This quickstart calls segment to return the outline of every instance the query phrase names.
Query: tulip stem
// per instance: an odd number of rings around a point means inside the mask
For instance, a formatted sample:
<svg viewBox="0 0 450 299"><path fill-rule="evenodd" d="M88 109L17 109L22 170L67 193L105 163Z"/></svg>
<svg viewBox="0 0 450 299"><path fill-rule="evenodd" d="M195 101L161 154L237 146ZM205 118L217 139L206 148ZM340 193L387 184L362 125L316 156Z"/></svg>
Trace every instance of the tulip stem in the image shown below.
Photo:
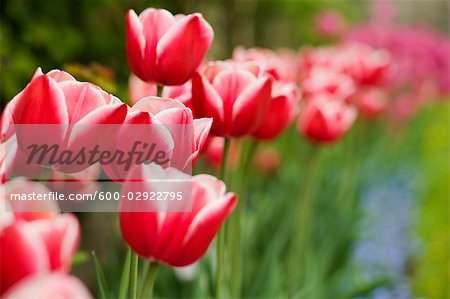
<svg viewBox="0 0 450 299"><path fill-rule="evenodd" d="M158 97L162 97L162 94L164 86L160 84L157 84L157 95Z"/></svg>
<svg viewBox="0 0 450 299"><path fill-rule="evenodd" d="M137 254L133 252L131 256L130 273L130 277L129 294L129 298L134 299L138 298L137 297L137 283L138 265L138 261L139 259Z"/></svg>
<svg viewBox="0 0 450 299"><path fill-rule="evenodd" d="M294 272L289 275L292 282L297 282L300 280L298 276L300 269L306 267L305 264L307 259L306 254L308 252L307 248L311 235L312 223L311 223L313 212L315 206L314 189L316 182L317 169L316 165L320 154L320 148L312 144L308 144L304 158L301 162L304 162L303 176L303 180L300 185L299 196L296 202L296 208L293 209L294 213L291 231L292 240L290 246L287 258L288 263ZM294 267L291 265L297 265Z"/></svg>
<svg viewBox="0 0 450 299"><path fill-rule="evenodd" d="M157 262L150 262L150 264L147 272L144 279L142 289L140 294L140 298L153 298L153 288L157 272L159 265Z"/></svg>
<svg viewBox="0 0 450 299"><path fill-rule="evenodd" d="M222 287L223 277L223 273L225 242L225 236L226 232L224 230L225 226L220 229L217 236L216 251L217 262L216 275L215 298L221 298ZM221 164L220 173L220 179L225 180L227 169L227 164L230 146L230 138L225 138L224 142L224 146Z"/></svg>

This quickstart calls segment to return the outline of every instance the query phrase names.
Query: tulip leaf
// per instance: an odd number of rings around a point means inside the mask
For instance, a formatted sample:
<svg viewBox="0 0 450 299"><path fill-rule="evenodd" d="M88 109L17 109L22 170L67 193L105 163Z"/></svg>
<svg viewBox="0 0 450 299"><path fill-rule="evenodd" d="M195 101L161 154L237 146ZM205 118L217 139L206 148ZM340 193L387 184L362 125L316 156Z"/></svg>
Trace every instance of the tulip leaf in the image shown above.
<svg viewBox="0 0 450 299"><path fill-rule="evenodd" d="M132 255L131 249L128 249L122 272L120 283L119 292L119 299L124 299L126 298L129 285L130 268L131 264L131 253Z"/></svg>
<svg viewBox="0 0 450 299"><path fill-rule="evenodd" d="M100 298L105 299L109 298L108 294L109 294L108 288L106 282L106 281L103 270L99 261L94 251L91 252L94 264L96 275L98 285L100 294Z"/></svg>
<svg viewBox="0 0 450 299"><path fill-rule="evenodd" d="M75 255L72 260L72 266L76 266L84 264L89 260L89 256L88 252L79 250Z"/></svg>

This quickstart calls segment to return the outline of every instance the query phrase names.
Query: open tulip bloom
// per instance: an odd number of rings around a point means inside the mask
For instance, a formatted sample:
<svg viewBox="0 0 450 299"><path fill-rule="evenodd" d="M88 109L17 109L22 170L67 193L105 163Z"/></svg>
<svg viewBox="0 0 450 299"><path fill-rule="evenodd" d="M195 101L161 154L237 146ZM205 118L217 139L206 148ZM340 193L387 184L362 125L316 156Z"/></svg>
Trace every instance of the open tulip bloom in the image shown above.
<svg viewBox="0 0 450 299"><path fill-rule="evenodd" d="M414 288L424 292L418 297L448 298L448 292L434 292L447 271L437 272L436 256L447 256L436 246L408 256L382 258L380 269L388 269L388 276L380 276L372 262L379 257L370 250L370 267L359 260L373 247L354 228L378 226L379 215L372 216L373 198L389 199L390 207L405 204L403 193L410 199L417 174L404 173L403 164L427 173L420 194L433 194L422 216L442 225L436 232L428 221L420 237L441 245L444 221L434 215L441 211L440 192L448 189L447 172L434 169L448 153L443 117L449 107L430 108L409 133L407 121L426 104L433 103L435 98L447 98L450 91L450 43L447 38L424 28L396 28L394 22L375 18L369 25L355 28L337 11L321 10L312 24L324 40L331 38L337 44L296 49L265 49L257 46L273 39L251 38L256 47L247 49L232 43L259 32L280 33L274 40L302 36L302 43L310 39L297 22L291 33L281 30L285 20L273 27L263 26L260 13L280 3L256 5L257 24L233 36L248 19L232 1L218 1L230 11L212 13L208 8L204 16L219 16L210 23L223 26L215 34L226 34L211 48L215 32L201 13L175 14L161 8L147 8L139 14L112 1L115 10L123 8L124 49L129 69L122 73L121 59L114 56L114 71L95 62L88 66L70 64L63 70L30 70L31 80L1 109L0 130L0 297L7 299L178 298L260 298L273 297L308 299L369 297L381 294L391 297L412 297ZM33 19L18 22L22 7L53 9L50 5L32 5L26 0L5 3L5 50L0 57L8 71L26 67L36 60L27 57L26 64L7 56L17 41L7 39L19 28L33 28ZM38 43L48 36L39 22L35 36L21 32L16 36L33 42L32 53L45 53L54 60L40 62L46 66L79 51L78 37L73 39L73 51L48 50ZM406 234L402 218L396 214L394 227L401 232L388 247L396 254ZM177 2L170 5L180 11L216 4ZM96 34L82 50L101 39L103 49L107 49L101 28L88 28ZM77 276L87 283L91 277L89 271L98 278L94 296ZM86 252L92 252L92 269L75 268L86 261ZM2 101L16 85L14 80L6 80L8 87L1 91ZM85 217L82 212L112 212L114 217L103 218L101 213ZM387 162L375 155L384 150L392 151ZM424 273L433 278L432 288L426 287ZM210 56L229 53L231 57L215 60ZM418 199L406 214L416 214ZM365 214L377 220L376 226L366 221ZM292 3L278 7L280 11L291 8ZM63 23L60 30L71 33ZM125 77L129 82L114 82ZM28 52L17 49L18 56ZM120 262L108 260L120 256ZM100 51L102 59L110 56ZM120 49L115 43L111 51ZM95 24L108 23L102 19Z"/></svg>

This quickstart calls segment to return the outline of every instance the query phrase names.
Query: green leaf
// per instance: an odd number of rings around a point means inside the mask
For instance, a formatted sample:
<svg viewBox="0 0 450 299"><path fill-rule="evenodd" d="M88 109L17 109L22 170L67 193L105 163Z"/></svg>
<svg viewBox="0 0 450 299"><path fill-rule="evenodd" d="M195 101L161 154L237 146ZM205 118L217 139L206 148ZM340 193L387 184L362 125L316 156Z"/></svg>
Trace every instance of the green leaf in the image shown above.
<svg viewBox="0 0 450 299"><path fill-rule="evenodd" d="M99 261L97 257L96 256L94 251L91 252L94 264L96 275L98 285L100 294L100 298L105 299L107 299L109 293L104 274L103 270Z"/></svg>
<svg viewBox="0 0 450 299"><path fill-rule="evenodd" d="M119 299L126 299L128 289L129 285L130 270L131 264L131 253L132 255L131 249L128 249L127 252L126 257L123 268L120 282L119 293Z"/></svg>
<svg viewBox="0 0 450 299"><path fill-rule="evenodd" d="M81 265L85 263L89 260L89 256L88 252L79 250L81 251L77 251L77 252L73 258L72 261L72 266L76 266Z"/></svg>

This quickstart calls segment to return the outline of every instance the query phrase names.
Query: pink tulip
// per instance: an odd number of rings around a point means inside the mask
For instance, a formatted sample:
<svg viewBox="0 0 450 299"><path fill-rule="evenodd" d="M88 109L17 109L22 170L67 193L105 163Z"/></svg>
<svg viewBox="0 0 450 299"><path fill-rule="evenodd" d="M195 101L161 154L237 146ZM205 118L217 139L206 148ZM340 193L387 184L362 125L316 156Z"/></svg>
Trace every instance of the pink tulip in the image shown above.
<svg viewBox="0 0 450 299"><path fill-rule="evenodd" d="M297 86L294 84L282 84L274 84L273 95L274 93L270 106L269 111L260 126L251 134L256 138L266 140L274 139L282 133L291 123L296 113L299 96L299 92Z"/></svg>
<svg viewBox="0 0 450 299"><path fill-rule="evenodd" d="M180 85L189 80L200 65L213 39L213 31L211 27L201 15L197 13L185 16L181 15L174 16L167 10L150 8L143 11L138 17L133 10L128 11L126 18L127 44L127 53L129 64L134 74L144 81L157 83L165 85Z"/></svg>
<svg viewBox="0 0 450 299"><path fill-rule="evenodd" d="M126 152L130 150L133 143L137 140L150 144L154 143L158 150L165 152L170 160L168 164L162 166L167 167L171 166L187 172L191 171L206 140L211 126L212 120L208 118L194 119L191 110L178 101L174 100L156 97L147 97L139 101L130 108L123 128L118 132L116 147ZM111 179L125 179L128 173L124 168L124 165L113 164L103 168Z"/></svg>
<svg viewBox="0 0 450 299"><path fill-rule="evenodd" d="M387 97L386 93L382 90L378 88L364 88L359 91L353 96L353 100L358 108L359 112L364 116L368 118L375 118L381 115L386 109L388 104Z"/></svg>
<svg viewBox="0 0 450 299"><path fill-rule="evenodd" d="M41 274L33 275L22 280L12 287L3 297L5 299L28 299L32 298L37 299L54 299L58 298L65 299L91 299L93 298L85 286L77 278L61 273L56 273L52 274Z"/></svg>
<svg viewBox="0 0 450 299"><path fill-rule="evenodd" d="M341 35L344 31L346 26L345 20L339 12L331 10L326 10L328 11L323 11L318 14L315 19L315 28L317 32L324 36L329 37L337 37Z"/></svg>
<svg viewBox="0 0 450 299"><path fill-rule="evenodd" d="M71 262L78 246L80 235L80 228L76 217L70 214L63 214L55 215L55 211L50 202L34 202L26 201L22 202L6 201L15 204L11 206L14 211L14 221L3 227L0 233L0 293L2 294L11 287L26 277L36 273L63 272L69 271ZM3 187L10 193L21 193L25 194L35 192L41 194L50 190L37 183L23 181L21 186L17 185L13 186L14 182L10 181ZM2 216L12 217L11 211ZM39 207L23 206L40 204ZM29 212L31 211L43 211L41 212Z"/></svg>
<svg viewBox="0 0 450 299"><path fill-rule="evenodd" d="M105 131L105 126L90 126L93 125L122 124L126 116L127 108L119 99L105 92L98 87L90 83L76 81L72 76L65 72L56 70L43 75L39 68L26 88L11 101L8 114L12 119L8 123L13 123L17 136L17 141L20 149L25 152L29 145L36 144L40 145L45 144L51 146L55 144L61 147L60 151L67 149L76 150L82 147L92 148L97 145L108 148L112 134L117 131L117 126L109 127L113 132ZM74 163L67 165L59 163L52 167L67 172L77 172L89 167L87 163L80 164ZM48 161L44 160L41 164L46 166ZM18 126L25 125L35 124L38 126ZM9 121L5 119L4 124Z"/></svg>
<svg viewBox="0 0 450 299"><path fill-rule="evenodd" d="M331 96L327 95L321 95L305 103L305 105L302 109L297 124L298 131L312 141L323 143L330 143L337 140L350 129L356 119L357 115L356 109L343 101L337 100Z"/></svg>
<svg viewBox="0 0 450 299"><path fill-rule="evenodd" d="M307 78L300 84L303 90L304 96L306 100L313 98L321 94L328 94L332 95L337 98L346 99L352 95L356 91L356 87L352 79L348 76L341 72L336 71L330 68L315 67L311 69L311 70Z"/></svg>
<svg viewBox="0 0 450 299"><path fill-rule="evenodd" d="M257 168L265 173L272 173L276 171L279 167L281 163L281 160L279 152L274 148L273 148L267 147L269 148L263 148L257 151L255 157L254 161L256 165Z"/></svg>
<svg viewBox="0 0 450 299"><path fill-rule="evenodd" d="M192 210L188 212L120 212L120 226L123 238L134 251L142 257L176 267L187 266L198 260L203 256L223 222L236 206L237 199L234 193L225 193L225 184L214 177L207 175L198 175L188 179L192 184ZM124 182L124 194L131 192L156 191L159 185L144 180L141 184ZM142 176L147 178L153 175L146 172L152 171L148 168L135 168L135 170L144 172ZM121 211L126 211L131 202L123 199L120 206ZM141 204L148 204L148 201Z"/></svg>
<svg viewBox="0 0 450 299"><path fill-rule="evenodd" d="M213 117L213 122L211 133L216 136L227 136L238 137L249 134L256 129L262 122L270 106L271 97L272 81L268 76L264 75L260 76L260 70L257 65L244 64L239 64L231 62L214 62L206 65L202 71L194 76L192 80L192 103L195 115L202 117Z"/></svg>

